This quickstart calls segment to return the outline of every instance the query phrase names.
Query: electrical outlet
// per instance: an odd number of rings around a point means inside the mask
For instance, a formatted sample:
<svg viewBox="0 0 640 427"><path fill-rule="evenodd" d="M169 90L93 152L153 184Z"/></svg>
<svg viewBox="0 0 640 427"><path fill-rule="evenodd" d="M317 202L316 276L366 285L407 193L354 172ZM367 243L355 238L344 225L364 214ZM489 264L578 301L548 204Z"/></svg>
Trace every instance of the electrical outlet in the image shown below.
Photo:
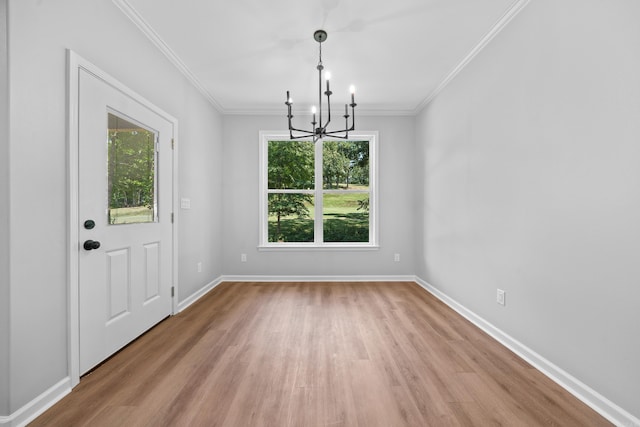
<svg viewBox="0 0 640 427"><path fill-rule="evenodd" d="M497 289L497 293L496 298L497 303L504 306L505 304L505 291L500 289Z"/></svg>
<svg viewBox="0 0 640 427"><path fill-rule="evenodd" d="M198 262L197 265L197 271L198 273L202 272L202 262Z"/></svg>
<svg viewBox="0 0 640 427"><path fill-rule="evenodd" d="M247 255L245 254L241 254L241 262L247 262Z"/></svg>
<svg viewBox="0 0 640 427"><path fill-rule="evenodd" d="M394 262L400 262L400 255L401 254L398 253L394 254Z"/></svg>
<svg viewBox="0 0 640 427"><path fill-rule="evenodd" d="M190 199L188 198L182 198L181 201L181 209L191 209Z"/></svg>

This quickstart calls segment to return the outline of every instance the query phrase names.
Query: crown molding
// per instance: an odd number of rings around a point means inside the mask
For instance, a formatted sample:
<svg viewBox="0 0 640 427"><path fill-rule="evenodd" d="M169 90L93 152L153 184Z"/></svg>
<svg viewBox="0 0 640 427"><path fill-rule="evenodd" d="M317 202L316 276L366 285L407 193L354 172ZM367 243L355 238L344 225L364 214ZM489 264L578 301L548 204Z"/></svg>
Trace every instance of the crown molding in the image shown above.
<svg viewBox="0 0 640 427"><path fill-rule="evenodd" d="M111 0L138 28L169 60L191 83L209 102L215 109L222 113L225 113L224 109L219 103L206 89L200 81L181 60L175 52L171 49L151 26L137 11L134 7L129 4L127 0Z"/></svg>
<svg viewBox="0 0 640 427"><path fill-rule="evenodd" d="M111 0L170 61L210 103L220 113L228 115L280 115L283 111L270 108L224 108L207 90L195 75L179 57L164 41L145 19L131 6L127 0ZM466 56L453 68L430 94L413 109L404 107L396 108L389 106L364 110L360 110L360 114L364 116L414 116L423 110L437 95L441 93L456 76L486 47L491 40L505 28L508 23L523 10L530 0L515 0L512 4Z"/></svg>
<svg viewBox="0 0 640 427"><path fill-rule="evenodd" d="M515 0L512 4L484 36L480 40L470 52L451 70L434 90L417 106L413 112L414 115L423 110L436 96L440 94L457 75L485 48L493 38L503 30L511 20L517 16L526 6L531 0Z"/></svg>
<svg viewBox="0 0 640 427"><path fill-rule="evenodd" d="M286 109L261 107L251 109L243 108L231 108L224 108L224 115L238 115L247 116L251 115L268 116L284 116L286 112ZM358 117L371 116L415 116L415 111L413 109L405 107L399 108L392 108L384 107L376 109L372 108L358 110ZM299 108L292 111L293 115L297 117L305 117L310 116L310 107L308 108Z"/></svg>
<svg viewBox="0 0 640 427"><path fill-rule="evenodd" d="M208 101L219 113L226 115L242 115L244 116L255 115L267 116L272 115L282 115L284 110L268 107L245 108L239 107L235 107L225 108L216 100L184 62L180 58L132 5L126 0L111 0L136 26L169 60L190 82ZM380 108L359 109L359 116L415 116L416 110L408 106L391 106L381 105ZM294 111L296 115L306 115L310 107Z"/></svg>

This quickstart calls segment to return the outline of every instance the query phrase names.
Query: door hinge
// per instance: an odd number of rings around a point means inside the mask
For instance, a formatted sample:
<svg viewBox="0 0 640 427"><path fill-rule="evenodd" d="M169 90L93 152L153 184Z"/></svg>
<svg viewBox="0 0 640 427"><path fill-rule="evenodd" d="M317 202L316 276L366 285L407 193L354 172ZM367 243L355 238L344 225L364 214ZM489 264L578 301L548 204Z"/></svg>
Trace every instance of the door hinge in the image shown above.
<svg viewBox="0 0 640 427"><path fill-rule="evenodd" d="M172 286L171 289L171 297L174 297L175 293L175 287Z"/></svg>
<svg viewBox="0 0 640 427"><path fill-rule="evenodd" d="M171 223L174 223L174 214L172 211L171 216Z"/></svg>
<svg viewBox="0 0 640 427"><path fill-rule="evenodd" d="M159 142L159 138L156 136L155 146L156 150L156 152L160 152Z"/></svg>
<svg viewBox="0 0 640 427"><path fill-rule="evenodd" d="M175 141L173 137L171 140L171 148L174 149L175 147Z"/></svg>

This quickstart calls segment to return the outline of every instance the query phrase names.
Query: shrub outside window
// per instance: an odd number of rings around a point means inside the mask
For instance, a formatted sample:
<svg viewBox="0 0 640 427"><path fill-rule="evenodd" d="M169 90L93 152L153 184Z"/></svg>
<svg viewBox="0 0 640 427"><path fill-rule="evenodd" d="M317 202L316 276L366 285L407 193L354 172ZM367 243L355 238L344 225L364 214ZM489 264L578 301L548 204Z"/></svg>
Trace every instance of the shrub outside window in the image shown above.
<svg viewBox="0 0 640 427"><path fill-rule="evenodd" d="M326 138L315 143L309 140L290 140L286 134L273 132L260 132L260 231L261 235L260 248L296 248L300 247L319 248L377 248L376 195L376 150L377 132L352 133L348 140Z"/></svg>

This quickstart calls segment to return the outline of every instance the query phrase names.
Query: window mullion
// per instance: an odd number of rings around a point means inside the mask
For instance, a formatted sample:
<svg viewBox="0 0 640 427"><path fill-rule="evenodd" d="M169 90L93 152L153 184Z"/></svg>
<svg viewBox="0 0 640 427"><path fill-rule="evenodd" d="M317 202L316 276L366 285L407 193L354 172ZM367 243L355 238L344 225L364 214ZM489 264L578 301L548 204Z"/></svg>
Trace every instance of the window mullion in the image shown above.
<svg viewBox="0 0 640 427"><path fill-rule="evenodd" d="M315 198L314 205L315 209L314 230L314 242L321 245L324 241L323 232L323 158L323 140L321 139L315 143Z"/></svg>

